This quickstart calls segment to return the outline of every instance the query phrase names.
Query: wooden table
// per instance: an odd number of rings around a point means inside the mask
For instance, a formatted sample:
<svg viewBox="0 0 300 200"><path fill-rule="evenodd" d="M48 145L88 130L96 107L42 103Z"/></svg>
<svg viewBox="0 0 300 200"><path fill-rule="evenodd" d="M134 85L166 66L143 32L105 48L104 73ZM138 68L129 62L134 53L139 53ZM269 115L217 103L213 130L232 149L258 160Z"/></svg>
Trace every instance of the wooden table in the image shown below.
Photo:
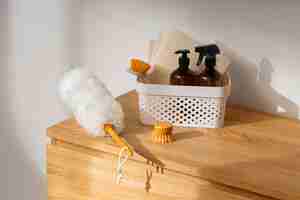
<svg viewBox="0 0 300 200"><path fill-rule="evenodd" d="M300 199L300 124L297 120L293 120L253 111L237 107L229 107L226 114L225 127L220 129L197 129L175 128L174 132L176 141L172 144L162 145L151 143L151 127L141 125L138 118L137 97L136 92L131 92L118 98L122 105L125 113L126 128L124 132L124 136L137 152L126 166L126 173L131 182L116 185L113 179L119 148L113 144L109 138L90 138L73 118L48 128L48 135L52 140L52 144L48 145L48 165L49 199L165 199L203 199L207 200L218 199L238 199L243 200L256 199L287 199L296 200ZM148 161L144 157L163 166L163 170L150 166ZM145 172L150 170L151 174L150 179Z"/></svg>

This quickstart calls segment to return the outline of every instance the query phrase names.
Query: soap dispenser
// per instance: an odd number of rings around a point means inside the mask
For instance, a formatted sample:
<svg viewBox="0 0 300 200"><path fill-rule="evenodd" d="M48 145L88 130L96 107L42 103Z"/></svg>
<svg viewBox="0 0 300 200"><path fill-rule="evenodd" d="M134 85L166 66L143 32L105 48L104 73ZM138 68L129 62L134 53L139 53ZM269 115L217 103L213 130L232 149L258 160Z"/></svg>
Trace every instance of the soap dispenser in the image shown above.
<svg viewBox="0 0 300 200"><path fill-rule="evenodd" d="M218 46L215 44L208 44L210 45L199 46L195 47L195 52L199 53L199 58L198 56L197 64L196 64L199 68L201 64L202 64L204 56L208 55L213 56L219 54L220 54L220 50Z"/></svg>
<svg viewBox="0 0 300 200"><path fill-rule="evenodd" d="M170 84L173 85L194 85L194 77L193 73L189 68L190 60L188 56L188 54L191 52L187 49L183 49L176 51L175 54L181 54L178 60L179 66L176 70L171 73L170 78Z"/></svg>
<svg viewBox="0 0 300 200"><path fill-rule="evenodd" d="M218 55L221 53L220 50L216 44L208 44L210 45L199 46L195 47L195 52L199 53L199 55L198 60L196 65L200 68L202 72L195 77L195 85L202 86L220 86L220 82L217 80L221 79L220 75L221 76L215 68L216 66L216 55Z"/></svg>
<svg viewBox="0 0 300 200"><path fill-rule="evenodd" d="M216 65L216 55L207 55L203 57L204 61L205 68L201 74L200 73L199 80L200 78L199 82L201 86L208 86L219 87L223 86L223 79L221 74L215 69Z"/></svg>

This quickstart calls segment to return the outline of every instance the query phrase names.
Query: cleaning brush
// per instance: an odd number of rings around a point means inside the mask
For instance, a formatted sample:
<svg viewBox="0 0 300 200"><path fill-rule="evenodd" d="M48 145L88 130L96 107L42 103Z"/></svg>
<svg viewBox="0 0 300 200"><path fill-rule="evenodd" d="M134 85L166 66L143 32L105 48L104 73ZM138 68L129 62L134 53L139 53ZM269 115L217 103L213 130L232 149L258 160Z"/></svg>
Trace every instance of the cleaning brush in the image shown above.
<svg viewBox="0 0 300 200"><path fill-rule="evenodd" d="M138 76L139 77L147 76L153 72L155 68L154 65L149 64L145 62L142 60L136 58L132 58L131 60L130 58L130 66L128 70L131 73Z"/></svg>
<svg viewBox="0 0 300 200"><path fill-rule="evenodd" d="M124 139L119 136L119 133L123 131L124 125L123 120L124 116L121 105L116 101L103 83L93 74L86 69L81 67L71 67L64 73L59 85L59 94L62 100L70 110L72 112L80 126L86 129L88 134L92 136L103 136L109 134L116 143L122 147L126 147L131 156L133 153L133 149Z"/></svg>
<svg viewBox="0 0 300 200"><path fill-rule="evenodd" d="M171 124L167 122L158 122L156 123L155 123L153 132L152 133L152 141L156 143L164 144L171 143L173 140L172 130L173 128Z"/></svg>

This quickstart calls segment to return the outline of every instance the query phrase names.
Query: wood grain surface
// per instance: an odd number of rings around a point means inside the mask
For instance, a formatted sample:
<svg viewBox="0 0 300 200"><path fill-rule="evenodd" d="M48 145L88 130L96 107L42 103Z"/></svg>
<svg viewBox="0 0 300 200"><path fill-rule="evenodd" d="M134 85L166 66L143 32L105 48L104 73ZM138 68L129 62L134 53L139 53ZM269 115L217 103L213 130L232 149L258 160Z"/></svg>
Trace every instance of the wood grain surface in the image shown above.
<svg viewBox="0 0 300 200"><path fill-rule="evenodd" d="M173 172L166 170L163 174L156 172L155 168L135 161L128 161L124 168L126 175L126 181L122 181L120 185L116 184L114 179L115 173L115 168L117 157L111 154L67 144L59 143L55 145L48 145L48 200L94 200L98 199L113 200L139 200L143 199L156 200L203 200L248 200L252 199L259 200L272 200L263 196L213 183L201 179L178 173Z"/></svg>
<svg viewBox="0 0 300 200"><path fill-rule="evenodd" d="M253 111L237 107L227 107L225 127L220 129L197 129L175 128L174 131L176 141L174 143L165 145L154 144L151 140L151 134L152 127L141 125L138 118L138 113L137 102L138 98L136 92L131 92L117 99L122 103L126 118L126 128L123 135L135 149L138 153L132 158L140 162L146 162L143 157L147 158L161 164L164 168L193 177L200 177L211 181L228 185L279 199L287 199L296 200L300 199L300 123L296 120L287 119ZM56 140L79 145L100 151L116 154L119 148L112 144L109 138L90 138L83 129L79 127L74 119L69 119L48 129L48 136Z"/></svg>

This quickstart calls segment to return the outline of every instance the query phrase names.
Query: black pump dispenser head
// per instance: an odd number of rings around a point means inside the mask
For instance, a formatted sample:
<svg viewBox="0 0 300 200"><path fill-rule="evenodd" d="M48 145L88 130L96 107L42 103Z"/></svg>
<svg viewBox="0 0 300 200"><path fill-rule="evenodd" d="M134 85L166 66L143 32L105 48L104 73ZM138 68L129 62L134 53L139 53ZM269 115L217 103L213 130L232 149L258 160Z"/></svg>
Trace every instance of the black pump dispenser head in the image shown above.
<svg viewBox="0 0 300 200"><path fill-rule="evenodd" d="M199 55L197 63L198 66L202 63L203 57L208 55L211 56L217 56L215 55L220 54L220 50L216 44L209 44L211 45L199 46L195 47L195 52L199 53Z"/></svg>
<svg viewBox="0 0 300 200"><path fill-rule="evenodd" d="M205 59L204 63L205 61L205 66L207 67L208 71L208 73L212 75L213 76L215 72L216 60L216 55L206 55Z"/></svg>
<svg viewBox="0 0 300 200"><path fill-rule="evenodd" d="M191 52L187 49L182 49L177 51L176 50L175 54L181 54L181 55L178 60L179 66L179 68L184 70L188 69L189 63L190 65L190 60L187 54L188 54Z"/></svg>

